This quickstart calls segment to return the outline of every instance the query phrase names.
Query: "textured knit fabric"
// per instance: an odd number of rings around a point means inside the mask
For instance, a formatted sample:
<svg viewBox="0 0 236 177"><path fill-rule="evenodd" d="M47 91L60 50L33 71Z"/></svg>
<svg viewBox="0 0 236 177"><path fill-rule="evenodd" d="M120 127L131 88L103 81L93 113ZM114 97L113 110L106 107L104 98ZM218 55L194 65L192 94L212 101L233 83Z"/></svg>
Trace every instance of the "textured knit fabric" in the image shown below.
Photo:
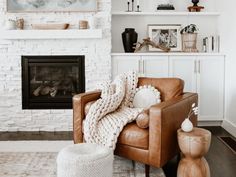
<svg viewBox="0 0 236 177"><path fill-rule="evenodd" d="M101 98L94 103L91 107L88 113L84 122L84 136L85 142L90 143L95 143L115 149L117 139L120 133L126 124L135 120L137 116L143 109L137 108L133 108L132 102L135 94L138 81L137 72L131 72L117 76L113 83L104 83L101 87L102 93Z"/></svg>
<svg viewBox="0 0 236 177"><path fill-rule="evenodd" d="M85 143L81 143L83 144L78 144L69 146L61 150L58 155L57 160L57 177L111 177L113 172L113 153L111 149L99 146L100 145Z"/></svg>

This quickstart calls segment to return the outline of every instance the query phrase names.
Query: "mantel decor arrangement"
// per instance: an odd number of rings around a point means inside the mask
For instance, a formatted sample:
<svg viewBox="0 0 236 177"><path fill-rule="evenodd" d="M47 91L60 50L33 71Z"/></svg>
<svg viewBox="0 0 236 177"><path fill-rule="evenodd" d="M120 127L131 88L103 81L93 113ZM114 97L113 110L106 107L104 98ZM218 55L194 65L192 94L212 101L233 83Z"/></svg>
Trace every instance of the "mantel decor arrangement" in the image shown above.
<svg viewBox="0 0 236 177"><path fill-rule="evenodd" d="M198 52L197 47L197 35L198 29L196 25L195 24L191 24L185 27L180 31L182 38L182 48L183 52Z"/></svg>
<svg viewBox="0 0 236 177"><path fill-rule="evenodd" d="M189 6L188 8L189 12L199 12L203 9L205 8L202 6L198 6L199 0L192 0L193 6Z"/></svg>

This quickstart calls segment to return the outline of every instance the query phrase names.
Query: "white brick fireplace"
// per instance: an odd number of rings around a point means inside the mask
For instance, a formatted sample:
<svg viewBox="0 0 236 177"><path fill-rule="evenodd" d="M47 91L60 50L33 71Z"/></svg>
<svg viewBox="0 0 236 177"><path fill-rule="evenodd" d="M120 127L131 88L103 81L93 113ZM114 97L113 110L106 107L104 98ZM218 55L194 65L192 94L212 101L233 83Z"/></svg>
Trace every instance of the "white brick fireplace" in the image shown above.
<svg viewBox="0 0 236 177"><path fill-rule="evenodd" d="M22 110L21 71L21 55L85 55L85 67L86 87L87 91L93 89L98 82L111 79L111 61L110 57L111 45L111 17L110 13L111 9L111 4L110 0L99 0L99 11L96 13L28 13L6 13L6 1L4 0L0 2L0 19L6 19L24 18L26 25L25 29L30 29L30 24L35 23L45 23L49 22L70 23L72 28L78 28L78 20L89 19L95 17L98 22L97 28L102 29L103 33L102 38L98 39L52 39L42 39L4 40L0 40L0 123L0 131L65 131L72 130L72 110Z"/></svg>

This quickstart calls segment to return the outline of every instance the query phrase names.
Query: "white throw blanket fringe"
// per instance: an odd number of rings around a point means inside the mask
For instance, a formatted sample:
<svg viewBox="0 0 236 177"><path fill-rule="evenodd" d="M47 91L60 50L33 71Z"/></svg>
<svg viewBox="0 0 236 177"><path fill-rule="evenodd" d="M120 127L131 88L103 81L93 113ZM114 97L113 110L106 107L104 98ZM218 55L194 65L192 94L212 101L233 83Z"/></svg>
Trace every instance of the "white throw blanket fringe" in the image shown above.
<svg viewBox="0 0 236 177"><path fill-rule="evenodd" d="M138 81L137 72L131 72L117 76L113 83L104 83L101 87L102 93L101 98L96 101L91 107L88 113L84 122L84 138L85 142L90 143L95 143L115 149L118 136L123 129L126 124L131 122L135 120L137 116L143 109L137 108L132 108L132 102L135 94L135 90L137 86Z"/></svg>

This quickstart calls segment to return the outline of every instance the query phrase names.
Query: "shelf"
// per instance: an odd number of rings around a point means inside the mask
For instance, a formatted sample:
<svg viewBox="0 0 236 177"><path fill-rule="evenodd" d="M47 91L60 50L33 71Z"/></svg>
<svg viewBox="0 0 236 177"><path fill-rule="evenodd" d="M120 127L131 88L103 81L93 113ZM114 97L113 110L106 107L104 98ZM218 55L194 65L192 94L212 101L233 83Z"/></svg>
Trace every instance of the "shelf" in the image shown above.
<svg viewBox="0 0 236 177"><path fill-rule="evenodd" d="M40 39L87 39L98 38L102 38L102 30L100 29L95 29L93 30L10 30L0 31L1 37L0 35L0 39L15 40L21 39L21 40Z"/></svg>
<svg viewBox="0 0 236 177"><path fill-rule="evenodd" d="M221 14L218 12L186 12L182 11L184 12L172 11L166 11L150 12L129 12L119 11L115 11L111 13L113 14L111 15L116 16L128 15L133 16L156 16L154 15L159 16L218 16Z"/></svg>
<svg viewBox="0 0 236 177"><path fill-rule="evenodd" d="M176 52L171 52L167 53L161 52L147 52L143 53L113 53L110 55L115 56L223 56L226 54L220 53L192 53Z"/></svg>

